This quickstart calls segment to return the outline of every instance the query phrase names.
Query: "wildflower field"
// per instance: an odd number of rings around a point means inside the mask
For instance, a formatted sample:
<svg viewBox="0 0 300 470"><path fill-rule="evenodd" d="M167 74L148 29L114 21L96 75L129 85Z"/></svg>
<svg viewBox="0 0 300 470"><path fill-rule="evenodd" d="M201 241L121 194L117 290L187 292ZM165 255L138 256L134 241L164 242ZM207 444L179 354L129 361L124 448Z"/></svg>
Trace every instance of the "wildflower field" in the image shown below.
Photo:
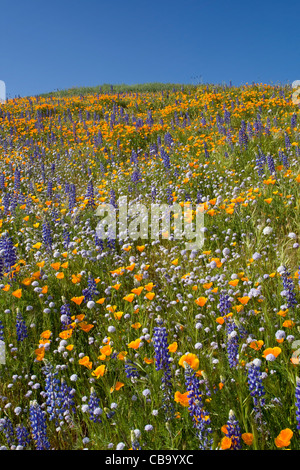
<svg viewBox="0 0 300 470"><path fill-rule="evenodd" d="M111 88L10 99L0 106L0 333L2 360L0 366L0 449L55 450L139 450L239 450L300 449L300 392L299 371L300 337L299 246L300 164L299 106L293 103L291 86L248 84L242 87L205 85L168 86L131 90ZM118 199L126 195L129 203L178 205L190 208L190 218L195 220L197 206L204 214L202 249L186 250L186 240L172 237L174 213L168 238L161 230L160 238L98 238L96 209L109 202L119 213Z"/></svg>

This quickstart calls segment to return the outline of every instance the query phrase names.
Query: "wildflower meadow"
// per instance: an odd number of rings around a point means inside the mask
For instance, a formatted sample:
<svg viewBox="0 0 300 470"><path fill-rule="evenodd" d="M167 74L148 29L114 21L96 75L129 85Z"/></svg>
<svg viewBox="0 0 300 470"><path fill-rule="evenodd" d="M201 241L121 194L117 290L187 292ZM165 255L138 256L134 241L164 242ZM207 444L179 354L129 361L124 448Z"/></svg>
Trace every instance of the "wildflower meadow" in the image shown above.
<svg viewBox="0 0 300 470"><path fill-rule="evenodd" d="M151 84L133 87L107 86L10 99L0 105L0 448L10 450L300 450L300 297L299 286L300 246L300 126L299 107L291 86L254 83L241 86L204 84L194 85ZM114 224L108 223L105 234L98 229L107 207L113 207ZM159 207L155 236L151 232L153 207ZM168 212L169 226L162 225Z"/></svg>

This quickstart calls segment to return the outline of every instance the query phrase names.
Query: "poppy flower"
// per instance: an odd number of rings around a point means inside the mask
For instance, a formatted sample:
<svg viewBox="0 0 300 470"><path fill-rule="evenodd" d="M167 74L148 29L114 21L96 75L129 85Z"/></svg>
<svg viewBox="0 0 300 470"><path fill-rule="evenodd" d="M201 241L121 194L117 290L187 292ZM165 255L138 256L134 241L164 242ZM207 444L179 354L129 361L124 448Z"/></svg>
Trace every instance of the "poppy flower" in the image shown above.
<svg viewBox="0 0 300 470"><path fill-rule="evenodd" d="M168 347L169 352L173 352L172 353L177 351L178 347L178 346L177 342L174 342L168 346Z"/></svg>
<svg viewBox="0 0 300 470"><path fill-rule="evenodd" d="M89 356L85 356L79 360L79 364L84 366L88 368L89 369L93 368L92 367L92 362L90 360Z"/></svg>
<svg viewBox="0 0 300 470"><path fill-rule="evenodd" d="M192 369L197 370L199 367L199 360L197 356L196 355L192 353L187 353L189 354L185 354L180 357L179 364L180 365L184 368L185 368L185 363L187 363Z"/></svg>
<svg viewBox="0 0 300 470"><path fill-rule="evenodd" d="M17 289L16 291L12 292L12 295L17 298L21 298L22 294L22 289Z"/></svg>
<svg viewBox="0 0 300 470"><path fill-rule="evenodd" d="M222 450L226 450L231 448L232 442L231 438L230 438L226 436L224 436L221 441L221 446Z"/></svg>
<svg viewBox="0 0 300 470"><path fill-rule="evenodd" d="M239 302L243 305L245 305L249 302L250 298L251 297L245 296L243 297L238 297Z"/></svg>
<svg viewBox="0 0 300 470"><path fill-rule="evenodd" d="M67 329L69 330L65 330L60 333L59 332L59 336L60 338L65 340L71 337L73 333L73 329Z"/></svg>
<svg viewBox="0 0 300 470"><path fill-rule="evenodd" d="M114 315L114 317L118 320L120 320L122 317L124 312L120 311L119 312L115 312Z"/></svg>
<svg viewBox="0 0 300 470"><path fill-rule="evenodd" d="M253 444L253 442L254 438L252 433L243 433L241 436L243 441L244 441L246 445L250 445L249 446Z"/></svg>
<svg viewBox="0 0 300 470"><path fill-rule="evenodd" d="M83 331L88 332L93 328L94 328L94 325L90 324L89 324L86 322L81 322L79 323L78 324L78 325Z"/></svg>
<svg viewBox="0 0 300 470"><path fill-rule="evenodd" d="M51 337L52 333L50 330L45 330L45 331L41 333L40 337L44 339L49 339Z"/></svg>
<svg viewBox="0 0 300 470"><path fill-rule="evenodd" d="M154 286L155 288L155 285L151 282L146 285L144 287L147 292L151 292Z"/></svg>
<svg viewBox="0 0 300 470"><path fill-rule="evenodd" d="M175 402L176 402L185 407L188 407L189 405L189 400L188 396L189 392L181 393L178 391L176 391L174 397Z"/></svg>
<svg viewBox="0 0 300 470"><path fill-rule="evenodd" d="M132 290L131 292L139 296L143 290L144 288L145 287L141 286L140 287L132 289Z"/></svg>
<svg viewBox="0 0 300 470"><path fill-rule="evenodd" d="M275 443L276 447L280 448L289 446L290 444L291 439L293 436L293 431L290 430L292 429L287 428L283 430L282 430L275 440Z"/></svg>
<svg viewBox="0 0 300 470"><path fill-rule="evenodd" d="M155 298L155 293L151 292L149 292L144 296L149 300L153 300L154 296Z"/></svg>
<svg viewBox="0 0 300 470"><path fill-rule="evenodd" d="M46 348L43 347L39 348L35 350L36 358L37 361L42 361L44 359L45 353L45 349Z"/></svg>
<svg viewBox="0 0 300 470"><path fill-rule="evenodd" d="M202 307L203 306L207 303L208 299L204 297L200 297L196 299L195 302L198 306Z"/></svg>
<svg viewBox="0 0 300 470"><path fill-rule="evenodd" d="M135 340L130 342L127 346L128 346L128 348L134 349L138 349L140 345L141 341L141 339L139 338Z"/></svg>
<svg viewBox="0 0 300 470"><path fill-rule="evenodd" d="M269 348L265 349L263 353L263 357L265 358L269 355L271 355L275 356L276 359L277 357L281 352L281 348L277 347L273 347L275 348Z"/></svg>
<svg viewBox="0 0 300 470"><path fill-rule="evenodd" d="M92 375L96 377L98 379L99 377L103 377L103 376L105 372L106 367L105 365L101 365L97 367L92 373Z"/></svg>
<svg viewBox="0 0 300 470"><path fill-rule="evenodd" d="M58 271L61 265L61 263L59 262L55 262L57 263L53 263L52 262L51 267L57 271Z"/></svg>
<svg viewBox="0 0 300 470"><path fill-rule="evenodd" d="M128 294L127 296L123 297L123 300L125 300L129 302L132 302L135 296L135 294Z"/></svg>
<svg viewBox="0 0 300 470"><path fill-rule="evenodd" d="M84 296L79 296L81 297L72 297L71 300L72 301L78 305L80 305L84 299Z"/></svg>

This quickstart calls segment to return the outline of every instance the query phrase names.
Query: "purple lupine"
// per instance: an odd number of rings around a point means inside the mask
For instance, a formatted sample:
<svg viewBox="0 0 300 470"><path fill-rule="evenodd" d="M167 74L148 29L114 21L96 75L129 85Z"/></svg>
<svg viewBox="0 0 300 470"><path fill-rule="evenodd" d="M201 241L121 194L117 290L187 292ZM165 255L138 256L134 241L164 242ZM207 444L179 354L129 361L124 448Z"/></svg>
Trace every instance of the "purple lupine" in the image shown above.
<svg viewBox="0 0 300 470"><path fill-rule="evenodd" d="M58 393L58 397L60 408L60 420L64 417L66 421L69 421L68 416L69 418L70 411L74 412L75 410L75 404L74 399L73 397L75 393L75 389L73 389L69 386L68 386L66 382L62 377L60 387Z"/></svg>
<svg viewBox="0 0 300 470"><path fill-rule="evenodd" d="M50 450L50 444L48 440L47 434L46 413L42 410L40 406L35 399L34 401L30 402L29 415L31 430L32 438L35 443L37 450Z"/></svg>
<svg viewBox="0 0 300 470"><path fill-rule="evenodd" d="M64 239L63 244L64 247L67 251L70 241L70 235L69 231L65 228L63 228L63 241Z"/></svg>
<svg viewBox="0 0 300 470"><path fill-rule="evenodd" d="M82 294L84 297L85 302L91 301L97 295L99 295L99 293L97 289L97 285L94 279L91 275L91 273L89 273L88 276L88 284L87 288L83 289Z"/></svg>
<svg viewBox="0 0 300 470"><path fill-rule="evenodd" d="M2 257L5 271L9 272L14 265L16 264L17 258L15 248L12 239L9 235L8 232L5 232L0 239L0 252L2 253Z"/></svg>
<svg viewBox="0 0 300 470"><path fill-rule="evenodd" d="M274 176L276 176L276 172L274 160L272 156L268 154L267 157L267 162L270 174Z"/></svg>
<svg viewBox="0 0 300 470"><path fill-rule="evenodd" d="M110 204L115 208L117 208L116 198L116 194L114 190L112 188L110 191Z"/></svg>
<svg viewBox="0 0 300 470"><path fill-rule="evenodd" d="M17 341L20 342L24 341L28 336L28 334L27 327L22 315L19 310L18 308L17 310L16 321L16 325Z"/></svg>
<svg viewBox="0 0 300 470"><path fill-rule="evenodd" d="M258 172L258 176L261 178L263 177L264 173L264 164L260 154L257 154L256 157L256 167Z"/></svg>
<svg viewBox="0 0 300 470"><path fill-rule="evenodd" d="M294 129L297 125L297 116L294 112L291 118L291 128Z"/></svg>
<svg viewBox="0 0 300 470"><path fill-rule="evenodd" d="M293 281L290 277L290 273L285 266L283 273L282 274L282 279L284 291L281 293L286 297L287 301L287 308L292 308L296 305L297 305L296 295L294 291L295 286Z"/></svg>
<svg viewBox="0 0 300 470"><path fill-rule="evenodd" d="M157 322L158 326L153 328L153 340L155 355L155 366L157 371L162 370L163 372L161 388L163 392L163 404L162 408L164 409L166 415L166 419L169 420L174 417L174 406L172 400L173 389L171 379L170 354L168 348L167 336L167 332L166 328L162 326L163 323L161 318L158 316Z"/></svg>
<svg viewBox="0 0 300 470"><path fill-rule="evenodd" d="M170 187L167 187L167 200L169 205L171 205L173 201L172 190Z"/></svg>
<svg viewBox="0 0 300 470"><path fill-rule="evenodd" d="M93 387L92 386L90 393L90 397L88 402L89 410L89 414L90 420L94 422L95 423L101 423L102 421L100 417L103 411L100 407L100 400L97 396Z"/></svg>
<svg viewBox="0 0 300 470"><path fill-rule="evenodd" d="M57 426L58 424L58 420L61 419L61 415L59 395L60 382L58 378L58 372L54 371L53 365L47 362L43 369L43 373L45 374L45 395L47 408L47 412L49 415L49 421L55 420Z"/></svg>
<svg viewBox="0 0 300 470"><path fill-rule="evenodd" d="M126 358L125 359L125 363L124 365L126 377L134 380L138 378L139 378L140 375L137 369L135 364L130 360Z"/></svg>
<svg viewBox="0 0 300 470"><path fill-rule="evenodd" d="M61 306L60 313L61 314L60 318L62 325L62 329L64 330L68 329L72 322L71 315L71 309L69 304L67 303L65 298L62 298L63 302L63 305Z"/></svg>
<svg viewBox="0 0 300 470"><path fill-rule="evenodd" d="M172 137L170 133L168 132L167 132L164 137L164 141L165 145L169 147L170 148L174 142Z"/></svg>
<svg viewBox="0 0 300 470"><path fill-rule="evenodd" d="M239 361L238 357L239 345L239 338L236 325L233 321L231 321L226 323L226 327L227 341L226 345L227 351L227 355L230 368L236 368L236 365L237 367Z"/></svg>
<svg viewBox="0 0 300 470"><path fill-rule="evenodd" d="M0 430L5 436L8 446L11 446L15 444L15 438L14 429L11 420L7 417L0 419Z"/></svg>
<svg viewBox="0 0 300 470"><path fill-rule="evenodd" d="M289 164L288 157L286 154L287 153L282 153L282 162L285 168L289 168Z"/></svg>
<svg viewBox="0 0 300 470"><path fill-rule="evenodd" d="M51 250L52 248L52 237L51 230L49 222L48 223L47 221L42 224L42 238L44 243L47 250Z"/></svg>
<svg viewBox="0 0 300 470"><path fill-rule="evenodd" d="M52 199L53 193L53 184L51 179L49 179L47 185L47 190L46 195L48 199Z"/></svg>
<svg viewBox="0 0 300 470"><path fill-rule="evenodd" d="M291 149L291 145L289 137L287 133L285 131L285 144L286 150L290 151L289 150Z"/></svg>
<svg viewBox="0 0 300 470"><path fill-rule="evenodd" d="M95 207L94 194L94 189L92 181L90 180L87 187L87 196L86 194L88 201L88 205L93 208Z"/></svg>
<svg viewBox="0 0 300 470"><path fill-rule="evenodd" d="M264 394L265 396L265 391L262 383L261 370L260 371L261 362L259 359L255 359L248 365L248 385L250 393L253 399L254 407L258 412L264 405L265 403Z"/></svg>
<svg viewBox="0 0 300 470"><path fill-rule="evenodd" d="M76 188L75 184L71 184L69 192L69 211L72 212L76 205Z"/></svg>
<svg viewBox="0 0 300 470"><path fill-rule="evenodd" d="M196 430L197 436L199 440L199 448L202 450L208 450L212 448L212 440L209 435L212 431L210 426L211 422L208 413L204 409L202 400L200 392L200 385L199 380L194 371L187 363L184 363L185 373L185 380L186 388L188 392L188 396L189 404L188 409L193 421L193 426Z"/></svg>
<svg viewBox="0 0 300 470"><path fill-rule="evenodd" d="M137 169L135 169L132 174L131 177L131 179L133 183L137 183L142 181L142 177L140 171Z"/></svg>
<svg viewBox="0 0 300 470"><path fill-rule="evenodd" d="M160 150L162 161L163 159L163 163L167 171L168 170L169 170L171 166L170 163L170 159L168 154L162 147Z"/></svg>
<svg viewBox="0 0 300 470"><path fill-rule="evenodd" d="M209 154L206 142L204 140L204 147L205 159L208 160L210 159L210 154Z"/></svg>
<svg viewBox="0 0 300 470"><path fill-rule="evenodd" d="M246 151L248 147L248 140L249 140L248 136L246 132L246 126L245 121L242 120L241 123L241 127L239 131L239 143L240 147L245 149Z"/></svg>
<svg viewBox="0 0 300 470"><path fill-rule="evenodd" d="M0 189L5 189L5 177L4 173L0 173Z"/></svg>
<svg viewBox="0 0 300 470"><path fill-rule="evenodd" d="M231 307L230 296L224 291L220 293L218 308L222 316L224 316L230 313Z"/></svg>
<svg viewBox="0 0 300 470"><path fill-rule="evenodd" d="M295 404L296 406L296 413L297 429L300 430L300 379L298 376L296 379L296 380L295 398L296 398Z"/></svg>
<svg viewBox="0 0 300 470"><path fill-rule="evenodd" d="M229 418L226 425L227 429L227 438L228 436L231 440L231 444L232 442L231 448L234 450L240 450L241 448L241 430L238 422L232 409L229 413Z"/></svg>
<svg viewBox="0 0 300 470"><path fill-rule="evenodd" d="M14 190L18 192L20 191L21 179L21 173L18 167L16 167L14 174Z"/></svg>
<svg viewBox="0 0 300 470"><path fill-rule="evenodd" d="M4 339L4 326L1 320L0 321L0 341L4 341L5 337Z"/></svg>
<svg viewBox="0 0 300 470"><path fill-rule="evenodd" d="M31 441L30 434L25 426L21 424L20 424L16 426L16 437L18 442L18 446L22 446L23 449L27 447L30 443Z"/></svg>

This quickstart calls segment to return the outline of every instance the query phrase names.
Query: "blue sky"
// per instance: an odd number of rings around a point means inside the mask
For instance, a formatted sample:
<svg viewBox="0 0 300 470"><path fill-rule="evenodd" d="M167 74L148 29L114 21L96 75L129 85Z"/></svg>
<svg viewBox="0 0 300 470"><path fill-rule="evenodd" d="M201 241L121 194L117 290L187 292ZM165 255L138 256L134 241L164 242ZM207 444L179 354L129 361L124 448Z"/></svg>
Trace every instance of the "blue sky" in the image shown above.
<svg viewBox="0 0 300 470"><path fill-rule="evenodd" d="M118 84L122 83L131 84L152 82L193 83L227 83L231 80L234 85L256 82L273 83L291 83L300 77L299 19L300 15L300 1L285 2L274 0L229 1L219 0L149 1L138 0L116 1L88 0L83 1L71 0L2 0L0 5L1 21L0 36L1 40L0 77L6 84L8 97L34 95L40 93L77 86L94 86L106 83Z"/></svg>

